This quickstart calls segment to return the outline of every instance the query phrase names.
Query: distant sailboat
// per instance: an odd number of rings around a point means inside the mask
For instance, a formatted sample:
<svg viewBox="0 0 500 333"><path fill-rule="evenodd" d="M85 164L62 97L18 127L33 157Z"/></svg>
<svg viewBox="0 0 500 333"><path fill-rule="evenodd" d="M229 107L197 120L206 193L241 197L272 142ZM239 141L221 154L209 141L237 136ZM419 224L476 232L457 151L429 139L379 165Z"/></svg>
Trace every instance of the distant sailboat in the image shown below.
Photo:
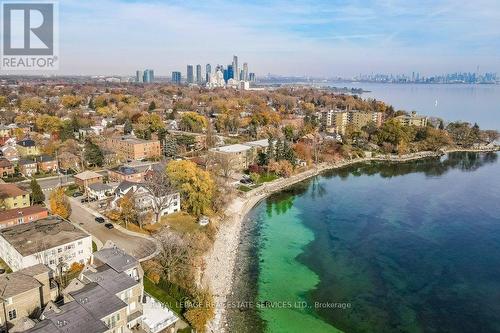
<svg viewBox="0 0 500 333"><path fill-rule="evenodd" d="M435 103L435 108L439 107L438 106L438 101L436 98Z"/></svg>

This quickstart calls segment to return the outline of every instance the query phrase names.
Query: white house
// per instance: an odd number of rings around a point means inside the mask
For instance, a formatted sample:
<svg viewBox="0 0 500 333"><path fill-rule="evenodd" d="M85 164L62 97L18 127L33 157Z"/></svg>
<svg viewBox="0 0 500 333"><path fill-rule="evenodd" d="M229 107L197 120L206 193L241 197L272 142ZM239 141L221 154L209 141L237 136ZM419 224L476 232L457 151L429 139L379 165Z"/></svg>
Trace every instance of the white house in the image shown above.
<svg viewBox="0 0 500 333"><path fill-rule="evenodd" d="M151 194L147 190L142 183L136 183L134 182L122 181L115 190L115 197L111 204L112 207L118 207L119 200L123 197L128 194L133 194L134 199L137 210L141 213L145 213L152 210L156 202L153 198ZM167 199L163 201L169 203L169 205L161 210L160 215L161 216L167 215L175 212L180 211L180 195L178 192L169 195Z"/></svg>
<svg viewBox="0 0 500 333"><path fill-rule="evenodd" d="M38 264L45 264L55 271L60 264L65 271L70 268L73 263L85 264L89 261L92 255L92 239L90 235L67 221L57 216L51 216L34 222L14 226L6 228L0 230L0 256L14 272L15 271Z"/></svg>
<svg viewBox="0 0 500 333"><path fill-rule="evenodd" d="M103 200L109 197L113 196L115 188L116 188L117 183L113 183L116 184L114 187L111 183L109 184L98 183L94 183L87 186L87 190L89 197L93 198L97 200Z"/></svg>

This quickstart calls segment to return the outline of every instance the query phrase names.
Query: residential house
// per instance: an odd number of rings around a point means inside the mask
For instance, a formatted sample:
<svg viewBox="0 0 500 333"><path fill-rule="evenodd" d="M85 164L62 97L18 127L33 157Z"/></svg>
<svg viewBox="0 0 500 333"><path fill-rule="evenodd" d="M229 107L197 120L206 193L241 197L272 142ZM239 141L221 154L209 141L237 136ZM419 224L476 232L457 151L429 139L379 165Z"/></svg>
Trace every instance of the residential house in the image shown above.
<svg viewBox="0 0 500 333"><path fill-rule="evenodd" d="M0 229L20 224L33 222L44 218L48 217L48 211L46 208L39 206L28 206L30 207L10 209L4 211L0 211Z"/></svg>
<svg viewBox="0 0 500 333"><path fill-rule="evenodd" d="M13 184L0 184L0 199L5 207L7 209L22 208L30 206L30 196L28 192L24 190Z"/></svg>
<svg viewBox="0 0 500 333"><path fill-rule="evenodd" d="M127 181L132 182L144 182L146 172L150 169L149 165L132 166L128 165L123 165L108 170L108 177L110 181L117 182Z"/></svg>
<svg viewBox="0 0 500 333"><path fill-rule="evenodd" d="M15 172L14 165L8 160L4 158L0 158L0 177L6 177L14 174Z"/></svg>
<svg viewBox="0 0 500 333"><path fill-rule="evenodd" d="M113 196L114 192L115 189L118 184L114 183L117 185L113 187L109 184L98 183L94 183L87 186L87 192L89 197L98 200L103 200L111 196Z"/></svg>
<svg viewBox="0 0 500 333"><path fill-rule="evenodd" d="M13 146L9 145L5 145L1 148L0 148L2 156L6 159L12 162L17 162L19 159L19 154L17 148Z"/></svg>
<svg viewBox="0 0 500 333"><path fill-rule="evenodd" d="M24 331L24 321L33 322L27 318L38 312L48 303L56 300L59 294L57 285L54 281L52 271L46 266L42 264L37 264L17 271L0 276L0 300L3 309L0 312L0 326L8 328L9 332L15 332Z"/></svg>
<svg viewBox="0 0 500 333"><path fill-rule="evenodd" d="M49 173L53 172L57 172L58 168L58 164L57 160L53 157L48 155L43 155L36 157L37 164L39 172Z"/></svg>
<svg viewBox="0 0 500 333"><path fill-rule="evenodd" d="M100 174L93 171L85 171L74 175L75 183L77 185L82 189L86 189L90 184L103 183L103 176Z"/></svg>
<svg viewBox="0 0 500 333"><path fill-rule="evenodd" d="M127 195L132 196L135 202L136 208L139 214L145 214L153 209L156 203L152 196L142 183L138 183L126 181L122 181L114 191L115 197L111 203L111 207L118 207L120 199ZM168 207L163 208L159 214L161 217L175 212L180 211L180 193L173 193L166 197L165 198L164 202L168 203Z"/></svg>
<svg viewBox="0 0 500 333"><path fill-rule="evenodd" d="M4 125L5 124L0 124L0 145L4 145L7 140L11 137L11 131L9 127Z"/></svg>
<svg viewBox="0 0 500 333"><path fill-rule="evenodd" d="M21 159L18 163L20 173L24 176L26 177L30 177L38 172L37 164L38 163L33 160L25 159Z"/></svg>
<svg viewBox="0 0 500 333"><path fill-rule="evenodd" d="M140 160L157 158L161 156L161 149L159 140L146 140L138 139L134 137L130 136L122 136L120 137L115 137L107 138L105 144L106 148L113 151L117 152L118 155L126 159L131 160Z"/></svg>
<svg viewBox="0 0 500 333"><path fill-rule="evenodd" d="M40 263L47 265L53 270L57 270L58 266L62 265L63 270L69 269L73 263L77 263L84 264L88 262L92 254L92 240L91 236L79 228L58 216L50 216L32 223L26 223L2 229L0 229L0 256L13 271L15 271Z"/></svg>
<svg viewBox="0 0 500 333"><path fill-rule="evenodd" d="M40 154L40 151L36 144L34 140L30 139L23 139L25 140L18 141L16 145L16 147L20 156L24 157L29 156L35 156Z"/></svg>

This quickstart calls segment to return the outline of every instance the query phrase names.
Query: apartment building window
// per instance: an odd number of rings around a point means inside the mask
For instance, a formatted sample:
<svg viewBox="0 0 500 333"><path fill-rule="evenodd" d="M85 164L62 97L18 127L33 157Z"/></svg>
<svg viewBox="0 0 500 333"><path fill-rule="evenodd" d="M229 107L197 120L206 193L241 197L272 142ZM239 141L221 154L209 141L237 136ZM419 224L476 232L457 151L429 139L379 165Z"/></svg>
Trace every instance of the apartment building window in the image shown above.
<svg viewBox="0 0 500 333"><path fill-rule="evenodd" d="M15 309L11 309L13 310L9 310L8 314L9 318L9 320L12 320L17 318L17 313Z"/></svg>

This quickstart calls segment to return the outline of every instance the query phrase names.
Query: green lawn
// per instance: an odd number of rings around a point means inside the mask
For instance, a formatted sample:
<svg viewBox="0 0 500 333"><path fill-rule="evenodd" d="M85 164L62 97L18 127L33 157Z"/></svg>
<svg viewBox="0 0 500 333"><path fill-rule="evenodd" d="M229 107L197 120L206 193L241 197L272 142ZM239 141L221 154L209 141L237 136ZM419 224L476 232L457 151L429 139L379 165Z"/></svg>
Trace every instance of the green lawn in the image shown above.
<svg viewBox="0 0 500 333"><path fill-rule="evenodd" d="M266 182L270 182L275 180L279 178L280 177L273 173L266 173L268 174L264 174L260 175L260 176L257 181L257 184L261 184Z"/></svg>
<svg viewBox="0 0 500 333"><path fill-rule="evenodd" d="M144 276L144 290L149 294L164 304L182 318L182 310L180 306L180 302L172 297L168 294L162 289L156 285L148 278Z"/></svg>
<svg viewBox="0 0 500 333"><path fill-rule="evenodd" d="M184 212L180 212L171 214L167 216L163 217L160 223L161 225L165 225L170 227L171 229L180 233L191 233L199 229L203 228L197 222L196 218Z"/></svg>

